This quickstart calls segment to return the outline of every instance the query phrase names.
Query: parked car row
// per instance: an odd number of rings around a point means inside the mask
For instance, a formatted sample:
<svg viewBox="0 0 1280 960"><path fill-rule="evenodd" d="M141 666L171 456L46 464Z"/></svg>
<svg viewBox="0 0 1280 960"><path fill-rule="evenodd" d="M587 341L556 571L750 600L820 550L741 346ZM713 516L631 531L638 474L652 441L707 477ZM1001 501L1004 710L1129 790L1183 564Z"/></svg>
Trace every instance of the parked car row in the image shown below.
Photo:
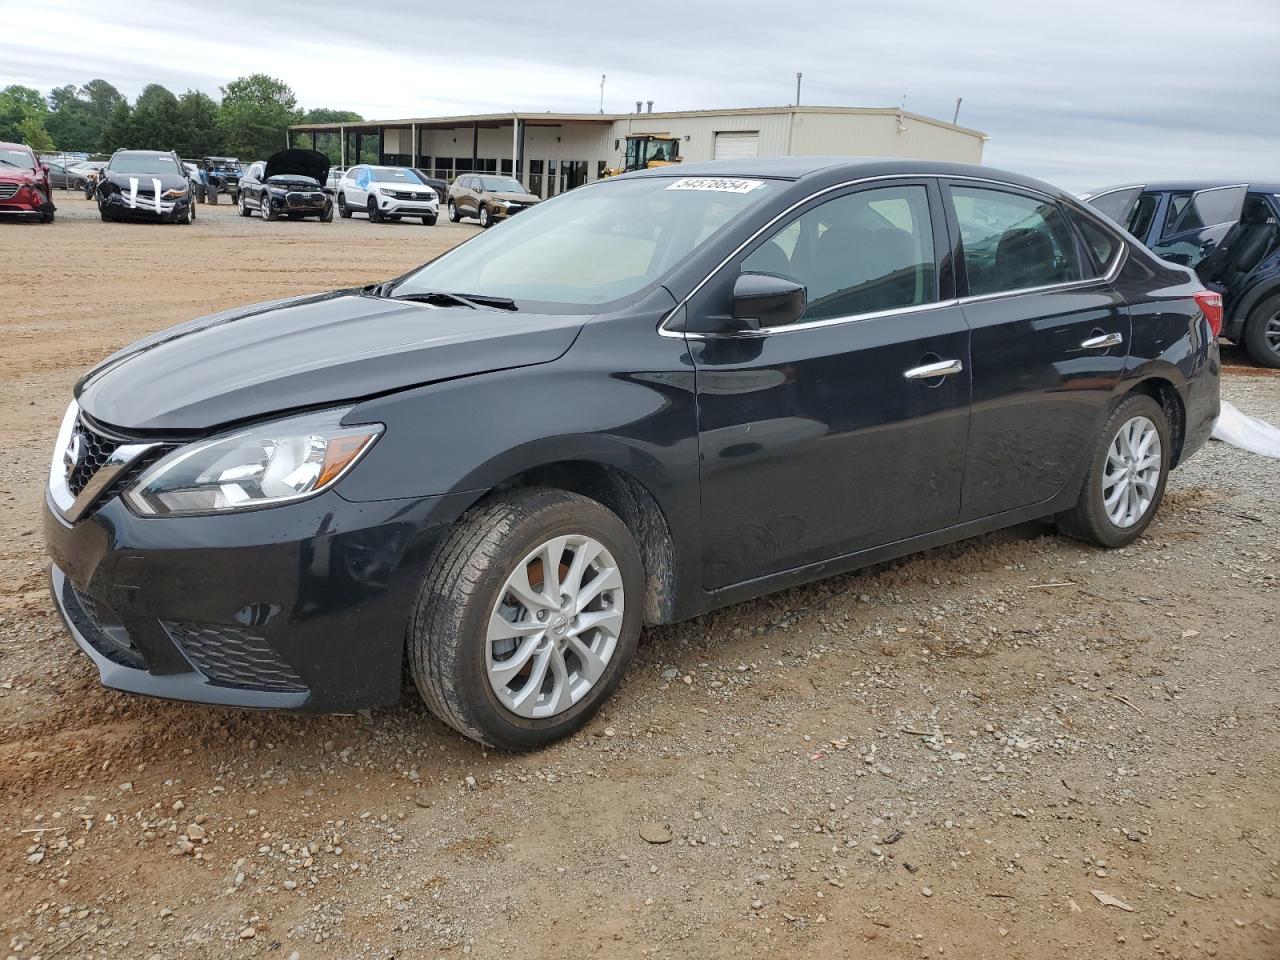
<svg viewBox="0 0 1280 960"><path fill-rule="evenodd" d="M230 310L151 335L89 370L71 396L50 461L44 518L54 598L69 631L109 687L134 693L240 707L346 712L396 702L406 669L429 709L463 735L506 750L534 749L579 729L621 684L643 626L674 622L764 594L1041 517L1102 548L1130 545L1156 517L1170 473L1205 445L1218 415L1222 299L1186 267L1161 259L1096 209L1044 183L985 167L922 161L789 157L668 166L616 176L566 193L394 280ZM339 178L339 204L373 214L431 200L382 194L427 189L363 164ZM480 182L472 210L505 192ZM257 177L270 192L274 167Z"/></svg>

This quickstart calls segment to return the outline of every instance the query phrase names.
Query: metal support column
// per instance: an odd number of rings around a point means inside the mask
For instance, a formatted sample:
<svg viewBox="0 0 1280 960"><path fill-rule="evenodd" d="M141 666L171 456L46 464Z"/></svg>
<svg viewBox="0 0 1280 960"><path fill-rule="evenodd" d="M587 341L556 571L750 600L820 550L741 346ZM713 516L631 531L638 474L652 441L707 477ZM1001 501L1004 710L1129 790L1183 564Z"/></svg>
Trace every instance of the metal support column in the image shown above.
<svg viewBox="0 0 1280 960"><path fill-rule="evenodd" d="M411 166L415 168L419 167L418 160L418 146L419 148L417 127L416 123L411 123L411 149L410 153L411 161Z"/></svg>
<svg viewBox="0 0 1280 960"><path fill-rule="evenodd" d="M344 169L347 165L346 158L346 131L345 126L340 126L339 130L340 142L340 164Z"/></svg>
<svg viewBox="0 0 1280 960"><path fill-rule="evenodd" d="M471 170L476 173L478 158L478 123L473 123L472 165Z"/></svg>

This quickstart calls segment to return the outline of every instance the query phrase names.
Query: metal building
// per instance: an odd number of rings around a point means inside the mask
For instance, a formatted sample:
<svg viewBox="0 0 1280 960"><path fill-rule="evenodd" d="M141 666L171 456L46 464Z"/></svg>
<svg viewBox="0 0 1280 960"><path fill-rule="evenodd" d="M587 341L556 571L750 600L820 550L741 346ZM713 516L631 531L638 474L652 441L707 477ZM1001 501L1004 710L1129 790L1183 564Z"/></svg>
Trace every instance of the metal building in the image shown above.
<svg viewBox="0 0 1280 960"><path fill-rule="evenodd" d="M910 157L980 163L986 134L925 116L891 108L824 107L800 106L618 114L511 113L362 122L298 124L289 130L291 146L335 146L343 167L360 160L416 167L445 181L467 172L514 174L537 196L550 197L624 166L627 137L648 135L675 140L681 161L766 156L828 154Z"/></svg>

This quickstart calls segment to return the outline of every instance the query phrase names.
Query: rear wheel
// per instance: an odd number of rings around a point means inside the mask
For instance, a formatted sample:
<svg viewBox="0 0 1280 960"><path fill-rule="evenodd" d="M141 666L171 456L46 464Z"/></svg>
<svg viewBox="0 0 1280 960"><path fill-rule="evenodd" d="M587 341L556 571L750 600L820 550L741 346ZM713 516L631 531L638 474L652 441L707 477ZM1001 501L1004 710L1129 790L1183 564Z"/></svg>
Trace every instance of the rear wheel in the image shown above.
<svg viewBox="0 0 1280 960"><path fill-rule="evenodd" d="M1155 400L1143 394L1131 394L1123 400L1109 418L1100 435L1077 504L1070 510L1058 515L1057 524L1062 533L1105 547L1121 547L1133 542L1143 533L1154 517L1164 494L1172 451L1167 419L1163 409Z"/></svg>
<svg viewBox="0 0 1280 960"><path fill-rule="evenodd" d="M250 216L250 212L246 204L245 194L241 192L238 197L237 202L237 209L239 216L244 217Z"/></svg>
<svg viewBox="0 0 1280 960"><path fill-rule="evenodd" d="M1280 294L1264 300L1251 313L1244 329L1244 344L1254 360L1264 366L1271 368L1280 368Z"/></svg>
<svg viewBox="0 0 1280 960"><path fill-rule="evenodd" d="M453 200L449 200L448 205L448 218L450 222L457 223L461 219L456 205Z"/></svg>
<svg viewBox="0 0 1280 960"><path fill-rule="evenodd" d="M641 625L644 584L643 568L634 539L616 515L594 500L559 490L534 488L515 491L473 509L448 535L421 587L408 630L409 665L415 684L433 713L467 737L504 749L527 750L542 747L579 729L615 689L634 654Z"/></svg>

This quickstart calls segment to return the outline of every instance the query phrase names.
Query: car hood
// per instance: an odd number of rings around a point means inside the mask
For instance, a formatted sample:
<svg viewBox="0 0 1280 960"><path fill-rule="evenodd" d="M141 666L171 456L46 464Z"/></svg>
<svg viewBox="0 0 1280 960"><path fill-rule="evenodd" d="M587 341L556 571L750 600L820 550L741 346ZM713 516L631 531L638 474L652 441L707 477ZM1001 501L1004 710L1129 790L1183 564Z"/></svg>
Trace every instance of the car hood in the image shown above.
<svg viewBox="0 0 1280 960"><path fill-rule="evenodd" d="M29 169L0 166L0 181L9 182L30 183L38 180L43 179L43 175Z"/></svg>
<svg viewBox="0 0 1280 960"><path fill-rule="evenodd" d="M330 166L330 161L326 155L318 151L294 148L277 152L267 160L264 172L264 179L276 176L299 175L309 177L321 184L326 181Z"/></svg>
<svg viewBox="0 0 1280 960"><path fill-rule="evenodd" d="M486 196L517 203L533 205L541 200L537 196L527 193L505 192L487 193Z"/></svg>
<svg viewBox="0 0 1280 960"><path fill-rule="evenodd" d="M444 308L365 295L353 290L264 303L209 316L154 334L114 354L79 381L75 393L82 409L98 422L129 432L168 431L199 434L215 427L297 409L345 403L401 389L459 377L553 361L568 350L588 316L561 317L482 309Z"/></svg>
<svg viewBox="0 0 1280 960"><path fill-rule="evenodd" d="M148 191L153 190L153 181L159 181L161 192L176 188L186 188L189 182L185 173L179 174L174 173L164 174L133 174L119 173L112 171L103 171L102 179L105 184L113 185L123 191L128 192L133 189L132 184L136 181L137 189Z"/></svg>
<svg viewBox="0 0 1280 960"><path fill-rule="evenodd" d="M428 184L422 183L413 183L400 180L380 181L382 180L371 180L370 187L374 189L379 188L386 188L406 192L424 192L430 188Z"/></svg>

